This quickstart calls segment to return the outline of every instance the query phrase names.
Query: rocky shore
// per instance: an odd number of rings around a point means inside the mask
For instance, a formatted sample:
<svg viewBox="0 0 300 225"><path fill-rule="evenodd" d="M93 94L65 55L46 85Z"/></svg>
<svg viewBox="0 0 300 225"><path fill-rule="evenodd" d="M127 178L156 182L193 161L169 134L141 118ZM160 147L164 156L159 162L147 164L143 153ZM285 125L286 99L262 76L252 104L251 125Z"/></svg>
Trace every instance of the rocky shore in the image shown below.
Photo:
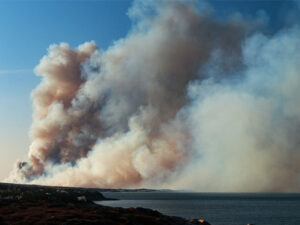
<svg viewBox="0 0 300 225"><path fill-rule="evenodd" d="M139 208L131 208L127 209L116 207L110 207L94 204L93 201L106 200L104 196L96 189L74 188L56 187L7 184L0 183L0 225L10 225L39 224L44 225L57 224L72 225L81 224L90 225L94 224L105 225L188 225L197 224L208 225L210 224L203 220L193 219L187 220L183 218L167 216L151 209Z"/></svg>

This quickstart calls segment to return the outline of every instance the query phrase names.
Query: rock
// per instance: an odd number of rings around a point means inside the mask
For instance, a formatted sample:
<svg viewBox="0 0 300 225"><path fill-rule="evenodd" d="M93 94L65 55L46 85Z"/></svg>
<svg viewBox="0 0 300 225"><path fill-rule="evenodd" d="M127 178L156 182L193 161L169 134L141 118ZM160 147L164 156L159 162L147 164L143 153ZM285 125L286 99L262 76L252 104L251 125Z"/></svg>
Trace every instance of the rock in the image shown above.
<svg viewBox="0 0 300 225"><path fill-rule="evenodd" d="M74 202L62 201L57 202L55 201L42 200L32 201L22 200L18 201L2 200L0 202L0 225L17 224L53 224L70 225L81 224L90 225L94 224L105 225L150 225L179 225L206 224L204 223L200 223L198 219L192 220L196 223L192 223L183 218L177 217L172 217L161 214L159 212L148 209L140 208L131 208L127 209L123 208L117 208L101 206L95 204ZM79 195L78 197L85 196L83 195ZM25 215L31 215L29 216L23 216Z"/></svg>
<svg viewBox="0 0 300 225"><path fill-rule="evenodd" d="M203 219L199 219L198 222L201 224L206 225L210 225L208 222Z"/></svg>
<svg viewBox="0 0 300 225"><path fill-rule="evenodd" d="M191 218L189 221L190 223L195 224L210 225L210 223L209 223L203 219L201 219Z"/></svg>
<svg viewBox="0 0 300 225"><path fill-rule="evenodd" d="M85 196L79 196L78 198L77 196L77 200L83 202L87 202L87 200Z"/></svg>

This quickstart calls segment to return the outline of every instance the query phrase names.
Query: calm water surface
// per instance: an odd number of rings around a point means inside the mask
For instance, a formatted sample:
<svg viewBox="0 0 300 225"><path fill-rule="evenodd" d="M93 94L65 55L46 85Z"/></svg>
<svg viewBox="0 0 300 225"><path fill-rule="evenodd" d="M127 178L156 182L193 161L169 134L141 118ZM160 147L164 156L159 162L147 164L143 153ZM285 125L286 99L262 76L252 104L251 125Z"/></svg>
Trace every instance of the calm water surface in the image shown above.
<svg viewBox="0 0 300 225"><path fill-rule="evenodd" d="M231 194L209 193L192 193L170 192L157 192L143 193L121 192L117 193L113 192L102 193L107 197L121 199L117 201L102 201L98 203L103 205L121 207L143 207L157 210L167 215L175 216L179 216L187 218L204 218L213 225L246 225L250 223L257 225L300 225L300 194L276 194L240 194L235 193Z"/></svg>

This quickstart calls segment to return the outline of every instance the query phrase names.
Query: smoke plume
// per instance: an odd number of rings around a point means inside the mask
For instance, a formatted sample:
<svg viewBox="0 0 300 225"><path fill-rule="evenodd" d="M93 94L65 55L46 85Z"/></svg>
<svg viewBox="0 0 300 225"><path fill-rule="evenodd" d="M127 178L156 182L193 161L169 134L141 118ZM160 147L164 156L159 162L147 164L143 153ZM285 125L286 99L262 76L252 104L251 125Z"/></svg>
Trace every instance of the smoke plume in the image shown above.
<svg viewBox="0 0 300 225"><path fill-rule="evenodd" d="M300 27L294 25L271 34L264 34L264 21L260 18L244 19L240 16L233 16L221 21L214 17L213 10L196 8L194 1L136 1L129 13L134 25L129 34L104 51L100 50L94 42L87 42L72 50L67 43L51 46L34 71L42 77L42 82L32 93L34 115L30 134L32 139L28 162L20 162L7 180L17 182L94 187L166 187L190 189L200 191L284 191L299 190L300 186L300 87Z"/></svg>

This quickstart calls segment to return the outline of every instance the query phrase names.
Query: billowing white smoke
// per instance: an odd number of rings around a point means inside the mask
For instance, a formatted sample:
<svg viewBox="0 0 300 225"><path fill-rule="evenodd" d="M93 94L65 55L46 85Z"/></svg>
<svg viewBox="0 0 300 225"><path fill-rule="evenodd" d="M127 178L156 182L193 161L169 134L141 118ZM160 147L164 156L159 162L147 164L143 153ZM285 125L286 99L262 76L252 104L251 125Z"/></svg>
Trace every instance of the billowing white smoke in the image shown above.
<svg viewBox="0 0 300 225"><path fill-rule="evenodd" d="M139 1L131 8L130 15L136 20L136 24L126 38L120 40L104 52L99 50L94 42L88 42L71 51L67 44L50 46L48 55L43 57L35 72L43 76L43 81L33 93L34 111L31 134L32 140L28 162L20 162L9 178L10 181L40 183L54 185L66 185L102 187L136 187L140 186L173 187L205 191L278 191L299 190L300 185L299 146L300 116L300 73L300 31L298 27L289 28L268 37L258 32L261 20L248 22L235 18L230 18L224 22L217 21L210 13L200 12L192 2L174 1L152 2Z"/></svg>
<svg viewBox="0 0 300 225"><path fill-rule="evenodd" d="M195 82L189 86L189 95L193 102L181 112L187 117L187 122L192 138L192 151L194 156L179 183L194 189L206 190L229 191L235 190L242 191L299 191L300 185L300 96L300 30L298 26L281 31L272 38L259 34L255 34L245 42L243 50L243 58L245 65L245 70L239 73L237 78L228 79L223 82L216 83L209 79L201 82ZM209 72L214 73L213 68Z"/></svg>

